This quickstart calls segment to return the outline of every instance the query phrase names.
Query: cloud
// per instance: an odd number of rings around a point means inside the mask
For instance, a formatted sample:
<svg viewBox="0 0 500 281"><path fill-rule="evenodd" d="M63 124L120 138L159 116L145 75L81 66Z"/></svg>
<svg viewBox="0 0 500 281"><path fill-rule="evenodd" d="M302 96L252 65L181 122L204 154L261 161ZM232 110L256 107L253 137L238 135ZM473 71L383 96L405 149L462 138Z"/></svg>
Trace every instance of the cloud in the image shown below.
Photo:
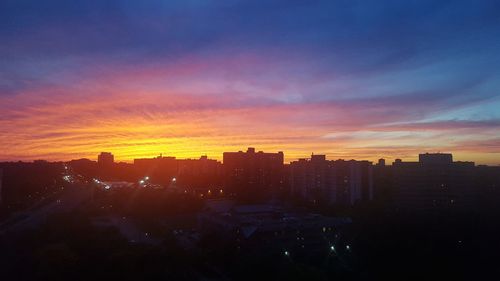
<svg viewBox="0 0 500 281"><path fill-rule="evenodd" d="M496 112L500 39L495 35L500 25L497 1L483 1L472 5L466 1L419 1L404 4L396 1L275 1L257 4L253 1L149 1L145 3L133 1L50 1L3 1L0 5L1 66L0 73L0 146L10 148L0 154L0 160L44 158L61 159L92 157L102 150L112 150L123 160L169 152L178 156L193 157L203 153L220 158L222 151L239 150L249 145L271 150L285 150L288 160L305 156L312 152L325 153L332 157L356 157L374 159L381 154L385 157L410 156L428 149L450 150L467 159L475 157L493 163L490 153L496 153L495 139L499 134Z"/></svg>

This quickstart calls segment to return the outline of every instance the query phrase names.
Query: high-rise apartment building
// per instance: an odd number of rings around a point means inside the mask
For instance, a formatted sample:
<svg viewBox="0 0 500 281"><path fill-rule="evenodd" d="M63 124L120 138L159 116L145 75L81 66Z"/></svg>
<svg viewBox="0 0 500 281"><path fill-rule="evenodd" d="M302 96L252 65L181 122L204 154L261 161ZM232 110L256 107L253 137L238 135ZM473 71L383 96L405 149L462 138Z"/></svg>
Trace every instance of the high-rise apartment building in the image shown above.
<svg viewBox="0 0 500 281"><path fill-rule="evenodd" d="M254 148L248 148L247 152L223 152L223 160L225 187L232 192L236 193L243 198L254 199L265 196L282 187L284 178L284 156L283 152L272 153L256 152Z"/></svg>
<svg viewBox="0 0 500 281"><path fill-rule="evenodd" d="M300 159L290 163L290 183L292 193L308 200L321 201L327 203L346 205L352 205L357 202L373 200L373 180L372 163L367 161L358 161L352 160L348 161L342 160L331 161L326 159L325 155L312 155L310 159Z"/></svg>

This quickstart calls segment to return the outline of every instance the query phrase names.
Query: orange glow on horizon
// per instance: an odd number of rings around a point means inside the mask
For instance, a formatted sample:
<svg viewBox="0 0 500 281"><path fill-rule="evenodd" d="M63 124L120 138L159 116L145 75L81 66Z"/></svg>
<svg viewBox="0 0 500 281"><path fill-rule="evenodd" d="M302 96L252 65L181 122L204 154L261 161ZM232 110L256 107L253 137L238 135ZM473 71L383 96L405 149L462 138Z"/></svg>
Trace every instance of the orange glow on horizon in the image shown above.
<svg viewBox="0 0 500 281"><path fill-rule="evenodd" d="M309 157L311 153L326 154L329 159L351 159L375 161L379 158L386 158L389 164L393 159L415 160L418 154L424 152L452 152L457 160L496 165L500 162L500 151L496 142L497 130L493 129L425 127L417 128L401 125L397 127L375 126L366 121L383 123L387 120L377 112L373 113L367 112L363 105L348 106L332 103L297 103L277 102L261 97L222 94L201 94L204 85L190 85L190 93L174 87L170 91L152 90L142 90L132 91L127 85L119 86L118 77L114 80L107 77L110 85L105 87L102 81L81 85L73 89L43 88L19 94L14 97L0 97L0 107L5 109L0 120L0 146L6 149L0 153L0 161L10 161L44 159L52 161L86 158L95 159L100 151L111 151L117 161L131 162L136 158L151 158L161 154L181 158L197 158L203 155L222 161L222 152L245 150L249 146L268 152L284 151L286 162ZM491 145L483 144L491 139ZM457 136L451 140L449 135ZM441 133L446 129L448 134Z"/></svg>

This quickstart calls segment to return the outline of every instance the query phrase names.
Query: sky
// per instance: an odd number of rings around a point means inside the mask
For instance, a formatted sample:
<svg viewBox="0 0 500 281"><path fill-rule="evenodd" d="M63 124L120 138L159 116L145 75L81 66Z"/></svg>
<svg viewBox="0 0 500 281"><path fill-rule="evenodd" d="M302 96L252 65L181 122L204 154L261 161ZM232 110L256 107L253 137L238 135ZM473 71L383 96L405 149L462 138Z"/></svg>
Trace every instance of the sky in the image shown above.
<svg viewBox="0 0 500 281"><path fill-rule="evenodd" d="M1 0L0 8L0 161L45 159L50 160L95 159L100 151L111 151L119 162L162 154L186 158L204 155L221 160L223 151L238 151L250 146L267 152L284 151L286 162L316 154L326 154L329 159L364 159L374 161L379 158L413 160L422 152L451 152L456 160L495 165L500 164L500 1L389 1L385 0L269 1L208 0L156 1L47 1Z"/></svg>

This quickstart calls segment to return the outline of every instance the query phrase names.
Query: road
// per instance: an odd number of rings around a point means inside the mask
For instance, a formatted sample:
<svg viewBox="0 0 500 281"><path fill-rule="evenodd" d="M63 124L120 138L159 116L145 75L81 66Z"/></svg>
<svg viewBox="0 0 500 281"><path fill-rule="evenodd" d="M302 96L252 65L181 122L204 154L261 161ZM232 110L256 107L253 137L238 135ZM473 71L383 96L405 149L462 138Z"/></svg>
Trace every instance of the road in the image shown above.
<svg viewBox="0 0 500 281"><path fill-rule="evenodd" d="M67 212L73 210L91 198L92 188L90 184L76 180L68 180L68 185L59 192L55 194L43 205L37 204L22 212L15 214L3 222L0 226L0 234L5 233L13 233L27 229L35 228L45 222L47 217L52 214L62 212ZM66 173L61 176L65 179L72 178L70 179L78 178L70 169L66 168Z"/></svg>

